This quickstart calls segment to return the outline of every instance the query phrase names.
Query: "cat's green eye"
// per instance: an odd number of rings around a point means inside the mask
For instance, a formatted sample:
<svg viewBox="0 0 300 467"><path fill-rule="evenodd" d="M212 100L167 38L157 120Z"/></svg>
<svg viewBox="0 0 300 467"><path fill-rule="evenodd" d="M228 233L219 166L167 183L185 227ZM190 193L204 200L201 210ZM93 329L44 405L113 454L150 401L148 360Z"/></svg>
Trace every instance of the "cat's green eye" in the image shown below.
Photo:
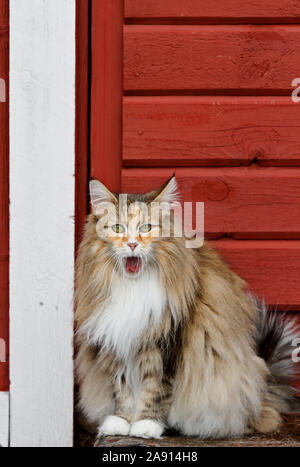
<svg viewBox="0 0 300 467"><path fill-rule="evenodd" d="M112 226L112 230L116 233L121 234L119 233L124 233L125 231L125 229L123 225L121 224L116 224Z"/></svg>
<svg viewBox="0 0 300 467"><path fill-rule="evenodd" d="M141 233L149 233L152 229L152 225L150 224L144 224L140 226L139 229Z"/></svg>

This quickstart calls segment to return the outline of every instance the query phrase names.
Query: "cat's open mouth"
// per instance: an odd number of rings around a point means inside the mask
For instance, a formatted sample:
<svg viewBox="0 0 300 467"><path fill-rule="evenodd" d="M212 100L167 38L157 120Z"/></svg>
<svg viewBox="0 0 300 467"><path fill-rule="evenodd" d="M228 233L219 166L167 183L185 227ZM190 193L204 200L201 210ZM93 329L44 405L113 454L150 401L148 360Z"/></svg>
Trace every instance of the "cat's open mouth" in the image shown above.
<svg viewBox="0 0 300 467"><path fill-rule="evenodd" d="M127 273L131 274L135 274L139 272L142 266L142 263L140 258L132 256L133 257L127 257L126 259L125 266Z"/></svg>

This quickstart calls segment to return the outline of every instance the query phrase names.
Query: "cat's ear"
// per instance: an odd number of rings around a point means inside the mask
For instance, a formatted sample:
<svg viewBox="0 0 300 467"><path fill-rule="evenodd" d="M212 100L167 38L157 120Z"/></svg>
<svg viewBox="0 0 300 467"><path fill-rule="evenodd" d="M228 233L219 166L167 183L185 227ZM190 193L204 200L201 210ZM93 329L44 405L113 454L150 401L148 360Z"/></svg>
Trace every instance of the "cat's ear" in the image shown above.
<svg viewBox="0 0 300 467"><path fill-rule="evenodd" d="M90 197L92 208L94 213L97 213L97 211L99 207L103 206L103 203L112 203L116 204L117 200L116 196L107 189L104 184L103 184L97 180L91 180L89 184Z"/></svg>
<svg viewBox="0 0 300 467"><path fill-rule="evenodd" d="M178 203L180 196L178 188L178 185L174 174L169 180L162 185L156 193L155 196L154 201L157 202L163 202L176 205Z"/></svg>

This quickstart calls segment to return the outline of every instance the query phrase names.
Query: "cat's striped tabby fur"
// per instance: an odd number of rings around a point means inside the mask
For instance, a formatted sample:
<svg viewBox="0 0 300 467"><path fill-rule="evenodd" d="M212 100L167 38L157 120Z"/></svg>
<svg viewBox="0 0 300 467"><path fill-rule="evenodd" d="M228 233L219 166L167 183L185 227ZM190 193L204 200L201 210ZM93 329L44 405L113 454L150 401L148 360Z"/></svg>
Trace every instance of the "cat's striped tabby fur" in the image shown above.
<svg viewBox="0 0 300 467"><path fill-rule="evenodd" d="M265 432L277 430L281 422L280 413L295 409L296 400L290 384L295 376L296 366L291 359L292 349L291 342L295 335L293 324L268 312L247 294L244 281L231 271L215 250L206 244L197 249L186 248L183 238L159 237L160 226L134 224L135 228L108 222L108 226L98 230L99 207L109 201L118 206L118 196L111 193L99 181L92 181L90 187L93 212L88 218L77 261L76 296L76 313L78 350L76 362L79 391L78 408L86 422L101 435L128 435L140 437L160 437L167 427L172 427L187 435L202 437L232 437L254 430ZM139 200L148 204L154 201L171 203L178 198L176 182L174 177L160 189L144 195L128 195L128 203L132 208L130 219L134 218L139 210ZM150 235L152 229L157 230L157 236Z"/></svg>

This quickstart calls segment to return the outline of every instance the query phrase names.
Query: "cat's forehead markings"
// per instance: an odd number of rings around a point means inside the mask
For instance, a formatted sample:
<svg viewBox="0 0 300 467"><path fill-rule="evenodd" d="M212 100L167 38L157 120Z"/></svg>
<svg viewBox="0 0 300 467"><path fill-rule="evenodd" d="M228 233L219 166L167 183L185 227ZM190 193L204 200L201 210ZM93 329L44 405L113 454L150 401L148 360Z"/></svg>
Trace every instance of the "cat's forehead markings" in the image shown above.
<svg viewBox="0 0 300 467"><path fill-rule="evenodd" d="M140 215L142 211L141 210L139 204L135 203L132 203L130 207L130 213L132 216L139 215Z"/></svg>

